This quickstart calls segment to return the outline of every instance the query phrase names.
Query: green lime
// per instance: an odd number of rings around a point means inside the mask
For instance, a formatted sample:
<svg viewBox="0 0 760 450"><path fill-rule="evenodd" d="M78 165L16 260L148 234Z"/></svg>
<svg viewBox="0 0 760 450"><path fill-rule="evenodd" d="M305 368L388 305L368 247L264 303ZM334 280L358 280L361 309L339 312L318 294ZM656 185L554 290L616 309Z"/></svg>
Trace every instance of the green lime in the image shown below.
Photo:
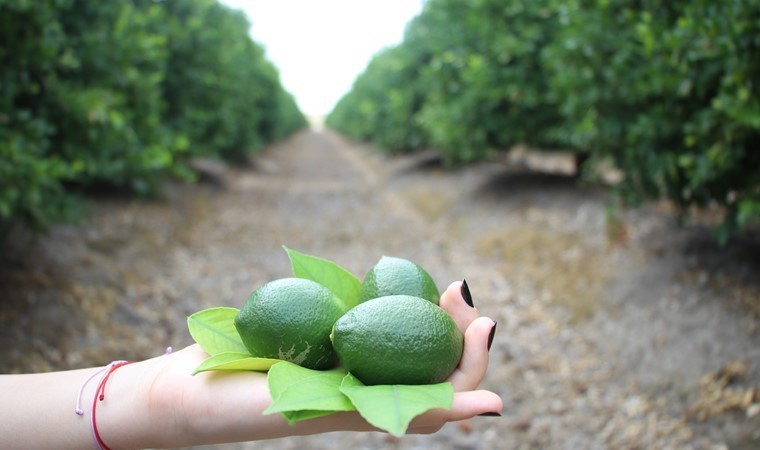
<svg viewBox="0 0 760 450"><path fill-rule="evenodd" d="M394 295L408 295L423 298L437 305L439 300L439 292L431 276L421 267L415 263L406 259L383 256L366 275L363 281L359 295L359 303L379 297Z"/></svg>
<svg viewBox="0 0 760 450"><path fill-rule="evenodd" d="M424 299L405 295L397 295L373 299L359 305L350 310L335 323L330 337L341 362L346 369L367 385L388 384L431 384L443 381L454 371L461 358L464 338L453 319L441 308Z"/></svg>
<svg viewBox="0 0 760 450"><path fill-rule="evenodd" d="M329 337L334 323L345 311L343 303L326 288L320 284L310 280L295 278L284 278L267 283L253 292L235 318L235 326L245 346L253 356L286 360L311 369L325 369L333 366L338 362Z"/></svg>

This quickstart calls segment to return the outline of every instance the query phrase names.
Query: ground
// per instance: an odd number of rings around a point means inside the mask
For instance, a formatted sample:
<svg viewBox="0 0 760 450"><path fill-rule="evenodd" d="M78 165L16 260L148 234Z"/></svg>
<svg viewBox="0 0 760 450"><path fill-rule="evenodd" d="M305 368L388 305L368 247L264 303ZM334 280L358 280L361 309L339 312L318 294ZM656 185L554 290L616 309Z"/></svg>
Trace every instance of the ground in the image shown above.
<svg viewBox="0 0 760 450"><path fill-rule="evenodd" d="M443 290L451 281L467 278L478 311L498 321L485 388L498 392L505 400L504 416L451 424L435 435L393 439L379 433L339 433L219 447L270 449L406 449L429 448L486 449L745 449L760 448L760 245L746 237L720 249L700 225L679 226L669 208L655 204L609 216L610 194L605 186L581 183L561 170L536 172L501 160L444 170L433 152L391 158L328 131L304 131L254 157L247 167L210 170L212 183L168 185L164 197L152 201L110 196L93 200L88 222L55 227L45 236L32 240L23 232L12 239L0 265L0 371L7 373L99 366L117 358L133 360L161 354L166 346L182 347L192 342L185 325L188 314L210 306L241 306L251 291L271 279L289 276L290 266L281 245L333 260L362 277L382 255L405 257L425 267Z"/></svg>

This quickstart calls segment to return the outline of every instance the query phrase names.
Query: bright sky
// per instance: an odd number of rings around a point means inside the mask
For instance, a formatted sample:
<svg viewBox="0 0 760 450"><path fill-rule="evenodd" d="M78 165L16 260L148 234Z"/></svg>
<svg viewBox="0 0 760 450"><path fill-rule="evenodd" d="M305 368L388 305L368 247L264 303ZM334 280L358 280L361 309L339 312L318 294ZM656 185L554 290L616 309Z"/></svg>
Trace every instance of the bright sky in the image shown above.
<svg viewBox="0 0 760 450"><path fill-rule="evenodd" d="M294 95L300 108L306 115L324 115L331 111L337 101L349 90L356 76L364 70L373 55L381 49L402 42L405 25L422 10L423 0L221 0L232 8L245 10L252 24L251 33L255 41L265 47L268 59L277 66L284 87Z"/></svg>

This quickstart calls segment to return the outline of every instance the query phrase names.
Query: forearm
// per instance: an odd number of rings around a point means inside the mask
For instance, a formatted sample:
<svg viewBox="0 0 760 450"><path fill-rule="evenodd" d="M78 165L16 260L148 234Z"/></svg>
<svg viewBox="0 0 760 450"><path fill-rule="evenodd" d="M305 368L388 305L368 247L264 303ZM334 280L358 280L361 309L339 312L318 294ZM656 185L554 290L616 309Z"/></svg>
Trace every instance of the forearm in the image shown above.
<svg viewBox="0 0 760 450"><path fill-rule="evenodd" d="M1 375L0 380L0 444L0 448L89 448L93 446L90 430L89 421L75 414L75 396L79 386L96 369L86 369L73 371L27 375ZM91 400L94 391L94 386L87 390Z"/></svg>
<svg viewBox="0 0 760 450"><path fill-rule="evenodd" d="M29 449L45 448L74 449L96 448L91 425L92 409L100 374L82 386L89 377L99 371L99 367L79 370L34 374L0 376L0 448ZM156 433L150 423L150 415L146 410L144 391L146 382L146 373L154 363L150 360L121 367L113 373L106 386L105 399L97 404L97 426L105 442L112 448L136 447ZM76 414L78 390L82 387L80 407L83 415Z"/></svg>
<svg viewBox="0 0 760 450"><path fill-rule="evenodd" d="M207 355L194 346L169 355L122 366L113 371L106 384L104 400L97 403L96 424L103 441L112 449L129 448L168 448L212 443L272 438L297 432L278 414L263 417L262 412L270 403L265 374L250 372L228 373L203 373L192 377L193 370ZM29 449L47 448L76 449L96 448L91 426L92 408L101 373L84 385L79 406L84 414L76 415L77 394L84 382L101 368L90 368L81 370L19 375L0 375L0 448Z"/></svg>

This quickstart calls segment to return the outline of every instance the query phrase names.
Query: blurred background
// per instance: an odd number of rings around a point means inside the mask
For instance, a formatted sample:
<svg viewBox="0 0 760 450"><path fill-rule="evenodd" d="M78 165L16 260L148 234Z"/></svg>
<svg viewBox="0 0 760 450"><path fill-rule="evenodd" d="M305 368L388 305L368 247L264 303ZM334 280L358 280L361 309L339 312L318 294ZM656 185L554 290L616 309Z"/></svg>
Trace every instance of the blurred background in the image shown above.
<svg viewBox="0 0 760 450"><path fill-rule="evenodd" d="M217 448L506 449L758 449L760 442L760 8L754 1L500 0L350 1L135 0L118 2L0 0L0 373L19 373L99 366L115 359L145 359L191 343L186 316L211 306L241 307L250 292L267 281L291 275L282 245L333 260L361 278L382 255L405 257L425 266L441 288L466 277L478 311L499 321L484 386L505 399L504 416L450 424L436 435L392 438L380 433L338 433L223 446Z"/></svg>

